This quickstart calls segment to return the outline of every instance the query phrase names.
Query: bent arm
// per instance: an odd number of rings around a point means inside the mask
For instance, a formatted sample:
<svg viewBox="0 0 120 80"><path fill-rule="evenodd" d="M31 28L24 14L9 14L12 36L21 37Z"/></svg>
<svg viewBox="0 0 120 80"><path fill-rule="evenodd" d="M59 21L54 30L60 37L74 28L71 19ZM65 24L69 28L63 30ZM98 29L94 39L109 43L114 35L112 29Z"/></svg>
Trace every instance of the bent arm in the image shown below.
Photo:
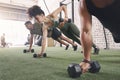
<svg viewBox="0 0 120 80"><path fill-rule="evenodd" d="M47 16L51 16L51 17L56 19L58 15L61 11L64 11L65 18L68 18L67 11L67 7L64 5L61 6L54 11L50 14Z"/></svg>
<svg viewBox="0 0 120 80"><path fill-rule="evenodd" d="M85 0L81 0L80 3L80 7L79 5L80 9L79 8L80 12L80 16L81 28L81 40L82 46L84 53L84 59L91 61L90 60L90 55L92 47L92 23L91 16L88 11L85 3Z"/></svg>

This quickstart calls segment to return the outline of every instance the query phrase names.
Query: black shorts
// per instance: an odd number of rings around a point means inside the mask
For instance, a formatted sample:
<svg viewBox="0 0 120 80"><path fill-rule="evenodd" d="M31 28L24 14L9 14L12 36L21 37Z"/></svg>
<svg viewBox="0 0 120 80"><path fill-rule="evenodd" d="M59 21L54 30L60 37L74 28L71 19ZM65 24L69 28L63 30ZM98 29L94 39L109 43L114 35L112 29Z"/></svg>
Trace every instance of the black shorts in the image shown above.
<svg viewBox="0 0 120 80"><path fill-rule="evenodd" d="M51 37L55 40L56 40L61 36L61 32L56 28L54 27L52 31L52 33Z"/></svg>

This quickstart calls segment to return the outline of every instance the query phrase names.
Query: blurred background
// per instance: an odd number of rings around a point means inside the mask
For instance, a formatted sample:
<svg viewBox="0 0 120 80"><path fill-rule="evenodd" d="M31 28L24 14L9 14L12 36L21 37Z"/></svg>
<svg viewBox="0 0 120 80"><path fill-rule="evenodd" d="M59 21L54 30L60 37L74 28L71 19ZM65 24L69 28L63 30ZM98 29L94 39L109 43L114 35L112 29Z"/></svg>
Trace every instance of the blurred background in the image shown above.
<svg viewBox="0 0 120 80"><path fill-rule="evenodd" d="M53 11L60 6L60 3L67 4L68 14L69 18L71 18L80 30L80 23L78 6L79 4L78 0L0 0L0 35L1 37L4 33L5 34L5 38L6 42L12 46L23 46L27 40L27 35L28 37L29 32L24 25L25 21L29 20L28 17L27 13L26 13L28 8L34 5L38 5L44 10L46 15L47 15ZM108 49L112 48L113 49L118 49L120 48L120 44L118 44L114 43L111 33L106 29L103 29L103 28L100 22L93 16L94 17L93 20L93 39L94 43L96 43L100 48L104 48ZM54 40L53 43L54 44L55 44ZM62 16L64 15L63 13Z"/></svg>

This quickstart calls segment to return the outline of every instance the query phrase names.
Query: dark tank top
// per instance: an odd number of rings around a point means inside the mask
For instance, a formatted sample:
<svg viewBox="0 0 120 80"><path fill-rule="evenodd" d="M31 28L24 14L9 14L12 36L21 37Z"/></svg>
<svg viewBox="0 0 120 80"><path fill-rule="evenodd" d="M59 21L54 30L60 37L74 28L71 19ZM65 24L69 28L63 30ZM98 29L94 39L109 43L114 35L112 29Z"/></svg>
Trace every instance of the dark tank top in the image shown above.
<svg viewBox="0 0 120 80"><path fill-rule="evenodd" d="M103 8L100 8L96 7L92 1L93 0L85 0L86 2L87 8L89 13L94 16L98 18L101 23L102 23L104 27L108 28L112 33L112 34L117 35L119 35L120 38L120 0L114 0L112 4L107 6Z"/></svg>

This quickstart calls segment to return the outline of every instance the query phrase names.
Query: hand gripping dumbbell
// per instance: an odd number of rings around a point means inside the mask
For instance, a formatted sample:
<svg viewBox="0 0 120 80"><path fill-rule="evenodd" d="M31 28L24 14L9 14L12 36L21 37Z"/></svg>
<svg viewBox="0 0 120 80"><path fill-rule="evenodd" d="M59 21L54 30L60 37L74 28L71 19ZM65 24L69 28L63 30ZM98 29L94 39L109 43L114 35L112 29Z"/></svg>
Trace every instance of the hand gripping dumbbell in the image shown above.
<svg viewBox="0 0 120 80"><path fill-rule="evenodd" d="M26 53L30 51L26 49L25 50L24 48L23 53ZM30 49L32 50L29 52L33 53L34 53L34 49Z"/></svg>
<svg viewBox="0 0 120 80"><path fill-rule="evenodd" d="M59 23L62 22L64 22L64 19L63 18L59 18ZM69 20L66 22L71 23L71 19L67 19Z"/></svg>
<svg viewBox="0 0 120 80"><path fill-rule="evenodd" d="M81 73L82 75L82 70L79 64L73 63L69 65L67 69L68 73L71 78L75 78L80 77ZM97 62L99 61L91 61L90 64L90 68L87 70L91 73L95 73L99 72L99 71L101 67L99 63Z"/></svg>
<svg viewBox="0 0 120 80"><path fill-rule="evenodd" d="M33 56L35 58L39 57L38 55L39 54L34 53ZM47 54L45 53L44 52L42 56L40 56L41 57L47 57Z"/></svg>

